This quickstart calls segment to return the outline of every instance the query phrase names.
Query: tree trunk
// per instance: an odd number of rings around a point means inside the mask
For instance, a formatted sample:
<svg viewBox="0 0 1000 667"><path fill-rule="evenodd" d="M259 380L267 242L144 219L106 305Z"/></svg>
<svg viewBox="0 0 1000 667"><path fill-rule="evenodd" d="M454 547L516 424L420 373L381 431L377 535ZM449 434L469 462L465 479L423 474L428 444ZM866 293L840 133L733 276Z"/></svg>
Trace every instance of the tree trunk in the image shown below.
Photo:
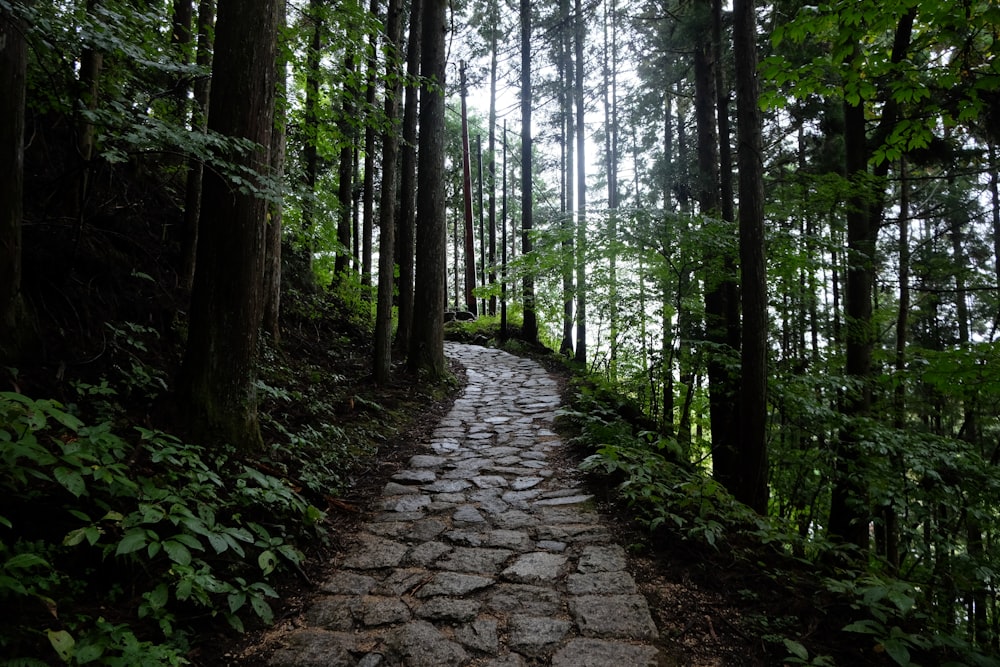
<svg viewBox="0 0 1000 667"><path fill-rule="evenodd" d="M445 188L443 179L445 158L445 105L444 94L446 65L445 46L447 1L443 0L423 0L421 63L422 86L421 91L417 192L416 262L414 308L421 316L414 317L409 362L410 370L425 373L433 379L444 377L446 371L443 344L443 319L446 294L445 270L447 257Z"/></svg>
<svg viewBox="0 0 1000 667"><path fill-rule="evenodd" d="M198 229L201 209L204 166L200 160L192 158L188 161L187 177L185 188L185 203L182 241L181 282L185 289L192 289L197 255ZM200 0L198 11L198 32L196 62L200 67L208 68L212 67L215 14L215 0ZM211 80L209 76L194 81L193 95L192 130L205 132L208 126Z"/></svg>
<svg viewBox="0 0 1000 667"><path fill-rule="evenodd" d="M586 266L587 230L585 145L586 141L584 82L585 73L584 46L586 31L581 0L575 0L574 6L575 22L575 79L577 184L576 195L577 199L576 246L576 343L574 359L584 366L587 362L587 283Z"/></svg>
<svg viewBox="0 0 1000 667"><path fill-rule="evenodd" d="M463 190L464 234L464 287L465 307L468 312L477 315L477 302L473 292L476 286L477 274L475 258L475 248L471 172L471 161L468 128L466 97L466 65L464 61L460 65L461 126Z"/></svg>
<svg viewBox="0 0 1000 667"><path fill-rule="evenodd" d="M409 352L413 322L414 287L415 221L415 204L417 160L418 80L420 62L422 29L422 0L411 0L410 5L410 21L407 48L407 71L402 136L399 213L397 219L397 254L399 267L397 329L395 343L398 350Z"/></svg>
<svg viewBox="0 0 1000 667"><path fill-rule="evenodd" d="M21 292L24 143L27 52L24 23L7 8L0 8L0 90L7 91L0 102L0 173L0 365L16 364L25 352L34 335L30 328L25 303Z"/></svg>
<svg viewBox="0 0 1000 667"><path fill-rule="evenodd" d="M704 267L705 338L711 347L706 351L712 447L713 474L717 480L731 490L735 488L739 473L738 445L735 438L738 425L737 400L738 393L725 356L732 351L730 344L730 323L727 318L730 311L730 262L719 251L708 247L703 255ZM713 60L712 46L709 42L695 47L695 112L697 128L698 198L700 212L708 225L712 219L719 220L721 212L719 165L719 146L716 122L715 64ZM706 3L702 10L705 22L710 20L710 6Z"/></svg>
<svg viewBox="0 0 1000 667"><path fill-rule="evenodd" d="M757 64L755 5L754 0L735 0L733 37L736 81L738 135L740 263L743 320L741 352L740 405L740 477L734 489L734 497L761 514L767 514L768 496L768 459L766 431L768 376L767 368L768 338L768 305L766 277L764 223L764 199L761 126Z"/></svg>
<svg viewBox="0 0 1000 667"><path fill-rule="evenodd" d="M488 137L488 164L487 168L489 179L488 199L489 217L489 282L491 286L496 284L497 277L496 270L496 159L495 147L496 123L496 96L498 61L497 50L499 15L497 7L497 0L490 0L490 19L491 23L490 32L490 103L488 119L489 132ZM489 314L494 317L497 313L497 298L495 294L491 294L489 301Z"/></svg>
<svg viewBox="0 0 1000 667"><path fill-rule="evenodd" d="M562 161L561 180L564 184L561 211L563 217L562 230L563 237L562 248L563 333L560 345L560 353L571 358L574 352L574 278L575 264L574 241L574 189L575 168L574 153L575 128L573 111L574 89L574 74L572 54L573 34L568 28L572 25L569 0L560 0L560 13L564 28L560 38L560 72L559 95L563 134L561 144Z"/></svg>
<svg viewBox="0 0 1000 667"><path fill-rule="evenodd" d="M352 128L356 107L354 101L358 95L357 86L352 83L355 66L353 53L349 53L344 60L345 82L342 94L342 115L339 124L340 132L344 143L340 151L338 171L338 196L339 210L337 235L340 246L335 262L335 281L342 279L350 269L352 256L352 237L356 239L356 234L352 234L353 192L353 182L355 158L355 133Z"/></svg>
<svg viewBox="0 0 1000 667"><path fill-rule="evenodd" d="M256 367L258 341L264 300L263 289L267 203L263 197L234 189L219 173L207 172L205 176L198 263L193 286L188 343L176 393L195 433L201 438L227 442L247 451L264 447L257 418ZM217 26L213 87L218 99L209 121L209 128L223 135L250 140L262 148L241 157L243 167L257 173L267 172L274 116L277 0L220 0Z"/></svg>
<svg viewBox="0 0 1000 667"><path fill-rule="evenodd" d="M382 136L382 183L379 206L379 267L376 310L373 373L375 382L382 384L388 382L391 372L392 312L393 301L397 182L397 164L399 140L399 99L402 91L398 49L401 38L402 8L399 0L389 0L387 10L385 57L387 80L394 82L387 86L385 97L385 114L388 124Z"/></svg>
<svg viewBox="0 0 1000 667"><path fill-rule="evenodd" d="M265 297L263 317L263 330L270 335L272 344L276 346L281 344L280 323L280 312L282 277L282 234L283 200L269 202L269 216L267 221L265 275ZM284 183L283 175L286 156L287 62L283 48L278 48L277 53L276 76L276 94L274 120L270 149L270 173L279 185ZM286 24L286 3L278 1L276 25L282 30Z"/></svg>
<svg viewBox="0 0 1000 667"><path fill-rule="evenodd" d="M365 98L366 105L365 114L366 119L364 149L363 202L363 210L361 240L361 284L366 287L372 287L373 242L375 183L375 163L376 131L375 124L371 117L375 114L378 63L377 54L377 33L373 33L369 39L369 55L367 61L367 74ZM377 19L379 0L371 0L369 12Z"/></svg>
<svg viewBox="0 0 1000 667"><path fill-rule="evenodd" d="M532 103L531 59L532 8L530 0L520 0L521 42L521 89L522 195L521 199L522 217L521 233L523 254L531 253L533 241L531 237L533 225L533 182L531 125ZM535 309L534 276L530 269L525 271L522 283L523 314L522 337L529 342L536 342L538 338L538 327Z"/></svg>
<svg viewBox="0 0 1000 667"><path fill-rule="evenodd" d="M617 369L619 326L619 314L617 272L618 232L617 228L618 190L618 160L617 76L616 11L615 0L611 0L611 36L609 41L608 29L609 15L606 2L603 23L604 48L602 56L602 62L605 139L605 166L607 178L607 197L608 215L607 226L609 277L608 295L609 301L609 364L608 371L609 379L614 383L617 379Z"/></svg>

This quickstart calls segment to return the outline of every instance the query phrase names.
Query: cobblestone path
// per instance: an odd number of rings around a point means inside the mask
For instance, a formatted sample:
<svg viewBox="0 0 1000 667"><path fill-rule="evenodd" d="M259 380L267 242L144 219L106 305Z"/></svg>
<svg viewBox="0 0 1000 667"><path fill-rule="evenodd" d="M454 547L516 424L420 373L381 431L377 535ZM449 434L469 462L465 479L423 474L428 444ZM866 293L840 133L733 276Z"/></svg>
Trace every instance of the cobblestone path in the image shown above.
<svg viewBox="0 0 1000 667"><path fill-rule="evenodd" d="M562 444L551 428L559 400L556 382L536 363L494 349L448 343L446 352L467 367L468 386L433 434L428 454L416 455L385 487L379 509L368 519L319 595L270 659L272 667L406 666L411 667L556 665L566 667L627 667L657 664L656 630L646 603L626 569L625 551L615 543L592 507L592 498L549 458Z"/></svg>

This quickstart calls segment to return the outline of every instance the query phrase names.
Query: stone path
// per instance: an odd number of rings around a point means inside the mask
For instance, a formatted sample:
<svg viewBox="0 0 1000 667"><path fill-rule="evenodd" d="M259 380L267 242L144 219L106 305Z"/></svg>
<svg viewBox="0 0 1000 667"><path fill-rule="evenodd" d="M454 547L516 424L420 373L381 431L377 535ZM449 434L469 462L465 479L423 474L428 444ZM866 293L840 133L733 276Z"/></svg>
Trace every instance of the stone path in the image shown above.
<svg viewBox="0 0 1000 667"><path fill-rule="evenodd" d="M645 601L627 570L625 553L601 523L589 495L549 458L562 444L551 428L559 400L556 384L538 364L498 350L448 343L446 352L466 366L469 384L432 436L429 453L415 456L385 487L379 511L369 519L333 575L270 660L271 667L407 666L412 667L556 665L566 667L644 666L657 664L657 631Z"/></svg>

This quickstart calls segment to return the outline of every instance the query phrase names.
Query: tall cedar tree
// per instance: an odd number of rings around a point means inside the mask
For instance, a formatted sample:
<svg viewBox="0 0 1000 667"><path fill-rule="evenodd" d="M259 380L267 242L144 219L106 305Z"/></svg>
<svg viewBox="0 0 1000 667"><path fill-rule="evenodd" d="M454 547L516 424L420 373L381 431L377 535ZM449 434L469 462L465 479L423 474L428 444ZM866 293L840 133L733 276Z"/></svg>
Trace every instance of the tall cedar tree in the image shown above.
<svg viewBox="0 0 1000 667"><path fill-rule="evenodd" d="M7 91L0 102L0 175L0 364L14 363L20 356L31 336L21 289L24 143L27 50L25 36L25 26L14 16L10 8L1 8L0 13L0 90Z"/></svg>
<svg viewBox="0 0 1000 667"><path fill-rule="evenodd" d="M736 83L738 135L740 260L743 321L741 353L740 417L740 475L733 491L735 497L759 513L766 514L768 501L768 459L766 433L767 364L768 342L767 290L764 251L764 206L761 122L757 70L756 29L754 0L735 0L733 36Z"/></svg>
<svg viewBox="0 0 1000 667"><path fill-rule="evenodd" d="M414 312L420 315L413 318L409 363L410 370L426 373L433 378L443 377L446 373L443 346L443 322L446 293L445 270L447 257L444 173L445 153L445 85L446 63L445 45L447 10L447 0L423 0L421 72L423 82L420 95L420 127L418 148L416 253L414 297Z"/></svg>
<svg viewBox="0 0 1000 667"><path fill-rule="evenodd" d="M178 383L179 402L196 434L224 440L246 450L260 449L263 444L258 421L255 370L264 300L264 269L267 202L261 195L236 187L213 169L205 173L202 212L199 231L198 258L193 287L188 343ZM208 127L222 135L250 140L258 147L237 157L240 167L264 174L268 170L275 99L277 0L221 0L218 9L213 87L215 100Z"/></svg>
<svg viewBox="0 0 1000 667"><path fill-rule="evenodd" d="M415 202L417 159L418 84L421 48L422 14L422 0L411 0L410 5L409 33L407 43L407 65L400 162L400 194L397 224L396 254L399 267L397 329L395 342L397 349L407 352L410 347L413 322L414 289L415 227Z"/></svg>
<svg viewBox="0 0 1000 667"><path fill-rule="evenodd" d="M391 371L391 346L396 218L396 204L397 162L399 151L399 101L402 91L398 50L401 37L402 15L402 3L398 0L389 0L387 10L385 57L387 79L393 83L387 85L385 96L385 116L388 123L382 135L382 182L379 211L379 225L380 229L373 374L376 382L383 383L388 382Z"/></svg>
<svg viewBox="0 0 1000 667"><path fill-rule="evenodd" d="M527 0L521 0L520 5L521 35L521 100L522 182L522 251L526 254L532 251L533 204L531 119L532 103L531 58L531 3ZM534 277L530 270L525 272L522 282L523 314L522 335L525 340L535 342L538 337L538 328L535 308Z"/></svg>

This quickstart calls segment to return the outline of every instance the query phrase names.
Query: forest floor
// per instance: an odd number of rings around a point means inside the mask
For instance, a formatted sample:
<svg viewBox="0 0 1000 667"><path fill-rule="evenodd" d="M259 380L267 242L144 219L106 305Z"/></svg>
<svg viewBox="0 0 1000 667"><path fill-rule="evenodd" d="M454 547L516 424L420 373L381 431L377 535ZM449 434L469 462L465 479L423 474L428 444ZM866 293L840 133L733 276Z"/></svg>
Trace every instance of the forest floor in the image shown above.
<svg viewBox="0 0 1000 667"><path fill-rule="evenodd" d="M650 534L629 520L628 510L614 501L613 489L599 478L584 479L598 499L597 507L617 543L627 547L632 571L640 592L646 596L659 633L660 665L698 667L775 665L764 642L744 622L745 618L770 614L790 601L777 599L774 584L723 555L671 540L651 541ZM360 349L338 357L337 367L331 369L362 405L378 403L392 408L392 420L374 420L364 411L354 409L341 416L346 425L367 433L381 432L377 456L353 474L349 490L329 503L328 518L332 540L309 553L302 577L286 579L281 585L282 600L276 604L276 626L300 615L321 594L320 583L327 581L335 569L336 555L344 546L342 541L357 531L367 512L379 501L386 483L416 454L426 453L426 445L435 427L452 405L460 388L458 382L450 393L432 393L415 378L400 372L389 386L373 387L367 377L366 357L359 358ZM273 628L257 628L240 637L224 634L204 638L192 659L199 665L264 665L272 648L266 640ZM571 372L553 354L532 354L558 382L565 402L569 397ZM305 343L306 336L293 344L297 348L287 359L314 357L310 363L331 363L328 351ZM588 453L566 446L556 455L563 474L576 474L579 463ZM455 360L450 360L456 378L464 379L465 374ZM307 368L291 376L308 377Z"/></svg>

